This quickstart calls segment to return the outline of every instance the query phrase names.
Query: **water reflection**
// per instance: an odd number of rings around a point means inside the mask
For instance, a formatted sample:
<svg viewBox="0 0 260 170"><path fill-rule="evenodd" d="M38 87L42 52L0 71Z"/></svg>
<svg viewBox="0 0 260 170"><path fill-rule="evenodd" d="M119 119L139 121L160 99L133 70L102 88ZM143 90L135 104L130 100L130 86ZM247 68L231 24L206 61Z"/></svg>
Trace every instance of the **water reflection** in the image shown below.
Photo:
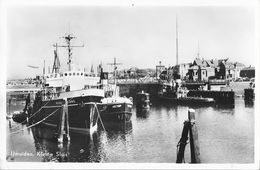
<svg viewBox="0 0 260 170"><path fill-rule="evenodd" d="M254 100L244 100L245 107L252 108L254 107Z"/></svg>
<svg viewBox="0 0 260 170"><path fill-rule="evenodd" d="M117 122L103 122L105 128L108 135L111 136L123 135L131 133L132 129L132 121L127 121L129 122L121 122L123 123Z"/></svg>
<svg viewBox="0 0 260 170"><path fill-rule="evenodd" d="M236 103L235 108L223 106L202 107L200 106L187 106L177 105L171 102L153 102L153 104L148 112L137 112L133 109L132 121L125 123L104 122L105 131L99 121L99 127L97 132L91 135L79 134L70 133L71 140L62 144L58 143L54 136L55 129L39 126L22 131L11 136L7 139L9 153L11 151L22 152L27 151L37 154L36 158L28 157L15 157L13 161L42 161L47 162L51 161L58 162L133 162L148 162L157 163L161 162L174 163L176 160L176 146L181 136L184 121L188 118L188 109L191 108L195 109L196 115L196 122L198 129L201 152L201 159L203 163L251 163L254 159L254 105L246 105L243 99L236 99ZM15 131L21 129L26 128L26 125L17 124L11 120L6 120L6 127L11 131ZM22 108L20 104L10 109ZM189 155L187 149L186 159Z"/></svg>
<svg viewBox="0 0 260 170"><path fill-rule="evenodd" d="M58 143L54 136L54 130L43 126L39 126L32 128L33 136L35 141L35 145L37 156L42 157L43 162L53 161L58 162L94 162L100 162L101 160L100 153L101 155L100 148L100 139L98 134L96 133L86 135L82 134L76 134L72 133L70 134L71 140L68 142Z"/></svg>
<svg viewBox="0 0 260 170"><path fill-rule="evenodd" d="M150 109L140 109L142 110L137 110L136 113L136 117L141 119L145 119L149 117Z"/></svg>

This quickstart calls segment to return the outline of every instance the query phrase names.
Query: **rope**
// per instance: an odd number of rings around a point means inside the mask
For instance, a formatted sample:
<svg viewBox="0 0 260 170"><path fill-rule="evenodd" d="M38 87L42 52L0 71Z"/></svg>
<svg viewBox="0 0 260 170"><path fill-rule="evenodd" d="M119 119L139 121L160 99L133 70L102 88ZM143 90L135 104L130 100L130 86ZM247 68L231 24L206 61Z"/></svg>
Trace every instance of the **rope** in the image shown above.
<svg viewBox="0 0 260 170"><path fill-rule="evenodd" d="M61 108L59 108L54 111L52 113L41 120L25 128L21 129L18 130L10 133L8 134L10 135L14 134L18 132L23 131L30 128L35 126L47 119L48 117L52 116L55 112L59 110Z"/></svg>
<svg viewBox="0 0 260 170"><path fill-rule="evenodd" d="M41 107L41 108L28 118L28 120L37 114L40 110L48 104L51 100L49 100L46 104ZM24 120L24 121L20 123L12 128L13 129L17 128L19 125L27 121L27 120ZM69 100L68 101L68 102L72 100L74 97L73 97Z"/></svg>
<svg viewBox="0 0 260 170"><path fill-rule="evenodd" d="M61 108L59 108L54 111L52 113L41 120L25 128L21 129L18 130L10 133L8 134L10 135L14 134L18 132L23 131L30 128L35 126L42 122L52 115L58 110ZM106 130L103 124L99 111L97 107L97 103L91 102L86 103L84 104L90 104L94 105L98 113L99 118L101 123L104 130L106 131ZM43 106L43 108L46 104L47 106L47 104L50 100ZM72 97L68 102L73 99ZM40 109L37 111L38 112ZM34 115L36 114L35 112ZM30 117L31 118L33 115Z"/></svg>
<svg viewBox="0 0 260 170"><path fill-rule="evenodd" d="M97 106L96 102L94 105L98 113L99 118L102 126L104 130L105 131L107 130L105 128L102 120L98 109Z"/></svg>
<svg viewBox="0 0 260 170"><path fill-rule="evenodd" d="M50 99L48 102L37 111L27 119L29 120L31 118L37 114L40 110L42 110L43 107L47 105L50 101ZM22 124L27 121L27 120L24 120L24 121L17 125L12 128L13 129L14 129L20 125L21 124Z"/></svg>

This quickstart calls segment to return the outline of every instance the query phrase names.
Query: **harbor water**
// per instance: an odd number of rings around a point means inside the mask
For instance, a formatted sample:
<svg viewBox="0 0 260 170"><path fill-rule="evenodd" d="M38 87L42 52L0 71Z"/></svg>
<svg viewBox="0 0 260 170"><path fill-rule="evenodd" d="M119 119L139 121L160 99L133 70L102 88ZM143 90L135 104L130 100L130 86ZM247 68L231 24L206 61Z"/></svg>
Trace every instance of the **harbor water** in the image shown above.
<svg viewBox="0 0 260 170"><path fill-rule="evenodd" d="M152 101L151 110L147 113L137 114L134 106L131 122L124 124L120 124L104 123L104 129L100 123L97 132L91 135L75 134L71 133L71 141L62 145L59 144L49 136L50 129L43 127L33 127L17 133L9 133L27 127L10 120L6 120L7 134L7 160L15 162L47 162L51 161L60 162L104 162L115 163L119 162L126 163L130 162L139 163L175 163L177 156L177 145L180 139L184 121L188 119L188 109L193 108L195 112L200 148L200 157L202 163L254 163L254 116L255 112L254 105L246 105L243 98L239 95L243 92L242 88L233 87L238 90L234 108L210 106L211 107L186 106L176 105L171 102L163 103L159 101ZM22 110L24 106L24 102L18 102L12 101L10 109L12 113L14 111ZM185 151L185 161L190 163L190 145L187 143Z"/></svg>

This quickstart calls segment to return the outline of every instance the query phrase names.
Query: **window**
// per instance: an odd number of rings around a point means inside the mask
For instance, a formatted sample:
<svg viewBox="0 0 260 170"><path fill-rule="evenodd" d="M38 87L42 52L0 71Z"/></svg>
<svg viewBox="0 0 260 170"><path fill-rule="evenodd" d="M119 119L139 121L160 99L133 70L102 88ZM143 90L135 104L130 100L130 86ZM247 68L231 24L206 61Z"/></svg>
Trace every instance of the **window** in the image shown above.
<svg viewBox="0 0 260 170"><path fill-rule="evenodd" d="M71 76L71 73L69 73L69 76Z"/></svg>
<svg viewBox="0 0 260 170"><path fill-rule="evenodd" d="M75 73L73 73L73 76L75 76Z"/></svg>
<svg viewBox="0 0 260 170"><path fill-rule="evenodd" d="M79 76L79 73L76 74Z"/></svg>
<svg viewBox="0 0 260 170"><path fill-rule="evenodd" d="M84 73L81 73L81 77L83 74Z"/></svg>
<svg viewBox="0 0 260 170"><path fill-rule="evenodd" d="M65 73L65 76L67 76L67 73Z"/></svg>

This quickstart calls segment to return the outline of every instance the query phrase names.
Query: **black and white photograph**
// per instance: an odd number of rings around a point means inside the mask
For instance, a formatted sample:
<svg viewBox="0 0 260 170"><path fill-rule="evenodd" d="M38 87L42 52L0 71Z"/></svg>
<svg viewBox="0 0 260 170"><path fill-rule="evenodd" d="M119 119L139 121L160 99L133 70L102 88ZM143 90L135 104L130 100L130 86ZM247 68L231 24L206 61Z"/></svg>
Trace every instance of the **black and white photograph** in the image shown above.
<svg viewBox="0 0 260 170"><path fill-rule="evenodd" d="M1 7L1 121L1 154L0 169L107 169L202 169L259 169L259 112L257 87L259 72L259 0L248 2L244 0L209 1L143 1L130 0L122 1L63 1L1 0Z"/></svg>

